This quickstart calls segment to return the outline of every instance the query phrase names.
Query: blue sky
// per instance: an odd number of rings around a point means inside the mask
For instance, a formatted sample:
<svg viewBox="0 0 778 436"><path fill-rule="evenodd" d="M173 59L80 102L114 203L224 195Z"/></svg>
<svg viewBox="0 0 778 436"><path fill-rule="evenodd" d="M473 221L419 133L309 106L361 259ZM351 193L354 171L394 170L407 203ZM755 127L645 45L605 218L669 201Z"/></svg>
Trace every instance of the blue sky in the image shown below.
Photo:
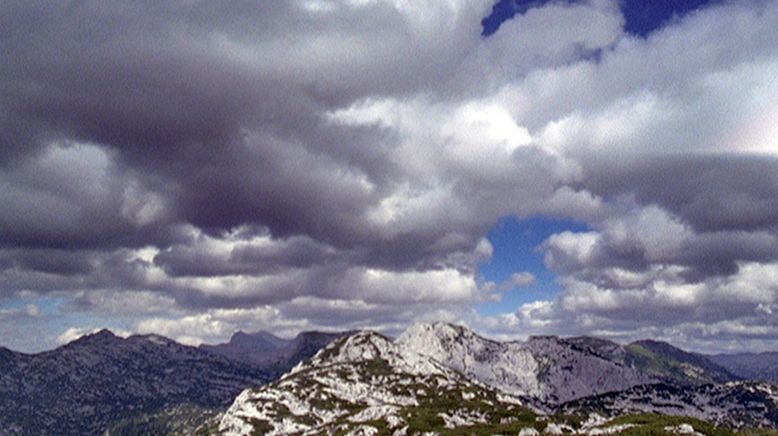
<svg viewBox="0 0 778 436"><path fill-rule="evenodd" d="M643 37L665 24L670 20L682 18L685 14L704 7L711 3L716 3L716 0L620 0L620 7L625 19L625 30L629 33ZM522 14L531 9L553 2L552 0L499 0L494 6L491 13L482 21L484 36L488 36L496 32L502 23L518 14ZM560 0L567 3L581 3L583 0Z"/></svg>
<svg viewBox="0 0 778 436"><path fill-rule="evenodd" d="M509 312L525 303L537 300L545 300L553 298L559 290L559 286L555 281L555 275L545 267L540 246L551 235L565 231L578 232L588 231L587 226L583 223L537 216L522 220L511 217L507 217L488 233L488 238L494 249L493 259L479 265L479 274L482 280L489 281L499 284L508 281L513 273L529 272L535 276L537 282L528 286L513 287L506 292L499 303L479 304L478 311L484 315L492 315Z"/></svg>

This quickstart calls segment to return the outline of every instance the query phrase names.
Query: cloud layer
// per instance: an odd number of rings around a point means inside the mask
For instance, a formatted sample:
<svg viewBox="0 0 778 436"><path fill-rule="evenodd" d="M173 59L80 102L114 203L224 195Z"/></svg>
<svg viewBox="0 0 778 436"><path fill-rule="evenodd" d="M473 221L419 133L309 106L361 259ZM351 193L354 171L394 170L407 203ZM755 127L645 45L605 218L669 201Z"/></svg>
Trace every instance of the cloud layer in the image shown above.
<svg viewBox="0 0 778 436"><path fill-rule="evenodd" d="M505 334L544 332L672 336L696 347L725 346L739 338L753 339L756 347L776 344L778 267L778 105L778 8L774 2L743 0L704 8L642 38L624 33L624 19L615 0L546 4L514 17L488 38L481 37L481 21L492 9L489 1L301 0L285 2L29 2L0 5L0 203L0 301L51 296L68 300L61 310L84 317L123 314L131 330L167 334L193 342L225 338L235 328L292 331L303 328L372 326L391 330L421 316L462 320ZM498 299L506 287L480 280L477 265L493 256L486 234L502 217L540 215L585 221L591 232L554 234L540 249L564 289L557 298L531 303L501 317L483 318L472 312L472 304ZM2 330L12 331L10 318L35 314L0 311ZM533 285L535 278L517 271L513 286Z"/></svg>

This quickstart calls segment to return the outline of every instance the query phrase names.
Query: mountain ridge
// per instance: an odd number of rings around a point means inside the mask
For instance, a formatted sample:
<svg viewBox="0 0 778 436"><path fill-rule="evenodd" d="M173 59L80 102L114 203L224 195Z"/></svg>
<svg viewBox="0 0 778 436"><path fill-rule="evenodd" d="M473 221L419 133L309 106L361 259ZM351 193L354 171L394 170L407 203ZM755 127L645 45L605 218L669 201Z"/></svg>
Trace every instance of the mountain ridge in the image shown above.
<svg viewBox="0 0 778 436"><path fill-rule="evenodd" d="M0 433L28 435L49 434L76 435L101 433L114 422L142 415L158 413L181 404L188 404L205 409L227 407L241 391L250 386L259 386L277 377L276 371L232 359L155 334L135 335L124 338L104 329L80 337L55 349L33 354L0 350Z"/></svg>
<svg viewBox="0 0 778 436"><path fill-rule="evenodd" d="M768 352L754 353L716 354L707 356L709 359L726 368L731 372L744 379L751 380L760 380L769 382L774 384L778 384L778 351L766 351Z"/></svg>
<svg viewBox="0 0 778 436"><path fill-rule="evenodd" d="M658 378L650 378L647 384L640 377L622 380L625 389L596 391L592 385L602 385L602 381L590 376L605 365L616 371L641 371L625 365L631 355L626 347L604 340L577 337L570 340L548 336L531 338L526 341L502 342L483 338L468 328L444 323L419 323L411 326L394 341L377 333L363 331L338 339L270 384L243 391L209 434L394 434L537 434L541 431L553 433L609 434L643 426L649 434L673 433L678 429L709 432L716 424L734 428L778 426L778 387L758 383L730 382L723 384L701 384L699 374L692 374L687 382L669 385ZM563 402L560 387L549 385L585 386L594 393ZM707 364L700 355L693 358L674 349L653 345L656 353L664 349L672 361L691 360ZM625 362L614 362L601 355L587 354L592 348L609 357L621 357ZM710 413L694 412L701 404L719 408ZM651 422L675 424L663 427L645 427ZM656 413L667 416L684 415L676 418L651 418ZM572 364L588 367L594 371L566 367ZM629 421L616 419L635 413ZM694 417L710 421L690 421Z"/></svg>
<svg viewBox="0 0 778 436"><path fill-rule="evenodd" d="M193 417L199 410L211 417L245 394L272 385L277 398L283 397L284 381L312 370L346 386L354 381L343 376L391 381L396 391L405 389L404 374L416 381L420 390L431 394L436 388L435 376L457 381L457 389L476 392L508 416L520 406L523 414L551 414L570 404L594 401L604 415L636 405L634 392L677 396L684 401L692 397L746 400L754 384L742 383L712 391L708 386L724 386L735 377L701 354L689 353L670 344L648 340L622 345L602 338L584 337L533 336L523 341L501 341L485 338L467 327L438 322L414 324L395 340L375 332L302 332L292 339L282 339L266 332L250 333L236 332L231 338L232 345L260 354L272 349L282 352L272 365L264 366L212 352L207 345L193 348L157 334L135 335L123 338L106 329L88 334L55 349L30 355L0 347L0 428L12 434L48 434L55 428L59 434L90 434L122 420L118 428L128 429L137 423ZM480 428L521 430L518 422L499 424L478 402L461 399L463 391L440 399L422 395L429 419L440 425L454 426L467 422ZM417 423L420 418L399 404L379 410L380 402L376 398L369 406L374 418L394 416ZM331 347L348 345L353 338L373 338L348 352L327 355ZM390 387L368 383L361 391L366 398ZM760 394L753 397L769 408L773 397ZM344 410L354 406L350 396L337 403ZM661 390L662 383L670 383L677 391ZM463 400L470 408L459 410L454 407ZM520 425L540 425L529 418ZM406 400L418 395L405 390ZM728 416L707 418L727 422ZM414 365L430 370L415 373ZM380 362L407 362L387 366ZM262 340L266 347L252 348ZM324 418L318 425L329 426Z"/></svg>
<svg viewBox="0 0 778 436"><path fill-rule="evenodd" d="M738 380L724 369L700 356L685 352L669 344L655 342L653 354L637 353L646 347L635 343L623 345L602 338L582 337L564 338L549 335L531 336L525 341L497 341L485 338L465 327L438 322L413 324L396 340L418 353L425 354L485 383L494 385L510 393L537 397L546 403L559 404L583 397L627 389L633 386L671 381L693 385ZM688 374L679 369L686 369Z"/></svg>

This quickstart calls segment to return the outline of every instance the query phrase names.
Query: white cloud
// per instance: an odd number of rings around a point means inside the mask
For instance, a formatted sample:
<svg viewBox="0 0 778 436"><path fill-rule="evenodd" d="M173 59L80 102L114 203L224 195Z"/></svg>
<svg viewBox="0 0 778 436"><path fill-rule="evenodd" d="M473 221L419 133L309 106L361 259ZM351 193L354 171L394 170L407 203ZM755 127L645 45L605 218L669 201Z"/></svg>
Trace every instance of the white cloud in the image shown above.
<svg viewBox="0 0 778 436"><path fill-rule="evenodd" d="M509 280L504 284L503 288L522 287L526 287L531 286L537 283L537 279L534 274L524 271L526 272L519 272L511 274Z"/></svg>
<svg viewBox="0 0 778 436"><path fill-rule="evenodd" d="M227 339L237 330L254 331L264 330L281 331L285 328L299 329L305 327L307 323L284 320L278 310L269 306L260 306L262 307L239 309L213 309L201 313L175 318L150 318L139 321L134 329L140 333L153 333L163 335L189 345L198 345L203 342L218 342Z"/></svg>
<svg viewBox="0 0 778 436"><path fill-rule="evenodd" d="M83 336L96 333L102 330L102 328L69 327L57 337L58 344L62 345L67 344L80 338ZM131 335L131 332L119 329L111 329L111 332L117 336L126 338Z"/></svg>

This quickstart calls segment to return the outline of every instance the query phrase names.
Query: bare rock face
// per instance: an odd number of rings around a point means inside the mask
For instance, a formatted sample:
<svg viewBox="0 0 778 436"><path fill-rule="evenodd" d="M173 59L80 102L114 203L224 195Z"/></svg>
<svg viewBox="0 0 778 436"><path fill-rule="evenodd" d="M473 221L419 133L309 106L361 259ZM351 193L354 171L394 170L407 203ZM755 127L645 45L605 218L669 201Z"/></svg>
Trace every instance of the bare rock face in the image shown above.
<svg viewBox="0 0 778 436"><path fill-rule="evenodd" d="M397 341L405 347L426 355L486 384L511 394L535 397L547 403L556 404L587 396L626 389L637 385L654 382L658 379L600 353L596 353L592 348L580 345L583 339L569 340L551 336L533 337L527 341L499 342L480 337L467 328L443 323L412 325ZM618 344L611 343L609 355L625 354Z"/></svg>
<svg viewBox="0 0 778 436"><path fill-rule="evenodd" d="M468 328L439 322L416 324L408 328L396 341L402 346L428 356L486 384L512 394L534 397L552 406L583 397L624 390L639 385L665 382L693 386L710 383L721 383L739 380L736 376L704 356L686 352L663 342L651 341L640 341L625 346L608 340L588 337L562 338L554 336L534 336L525 341L498 342L481 337Z"/></svg>
<svg viewBox="0 0 778 436"><path fill-rule="evenodd" d="M524 344L540 363L541 370L538 375L543 391L542 399L552 404L558 404L575 399L603 393L623 390L638 385L657 382L657 379L637 369L624 364L618 361L610 360L566 340L555 337L532 337Z"/></svg>
<svg viewBox="0 0 778 436"><path fill-rule="evenodd" d="M406 349L429 357L483 383L512 394L539 397L543 398L543 390L538 376L540 369L538 359L520 342L497 342L478 336L470 329L445 323L418 323L408 328L397 340L398 345Z"/></svg>

